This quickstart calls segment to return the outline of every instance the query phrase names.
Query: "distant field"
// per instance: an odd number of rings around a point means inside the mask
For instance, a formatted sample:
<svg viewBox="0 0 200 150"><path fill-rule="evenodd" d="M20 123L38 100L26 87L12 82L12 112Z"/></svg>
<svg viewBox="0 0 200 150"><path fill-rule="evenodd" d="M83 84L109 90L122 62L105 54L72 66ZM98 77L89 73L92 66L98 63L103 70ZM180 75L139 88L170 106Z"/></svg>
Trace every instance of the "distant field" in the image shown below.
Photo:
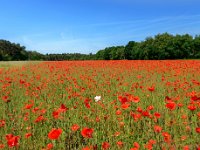
<svg viewBox="0 0 200 150"><path fill-rule="evenodd" d="M0 61L0 68L4 68L15 67L19 67L25 65L38 63L41 61Z"/></svg>

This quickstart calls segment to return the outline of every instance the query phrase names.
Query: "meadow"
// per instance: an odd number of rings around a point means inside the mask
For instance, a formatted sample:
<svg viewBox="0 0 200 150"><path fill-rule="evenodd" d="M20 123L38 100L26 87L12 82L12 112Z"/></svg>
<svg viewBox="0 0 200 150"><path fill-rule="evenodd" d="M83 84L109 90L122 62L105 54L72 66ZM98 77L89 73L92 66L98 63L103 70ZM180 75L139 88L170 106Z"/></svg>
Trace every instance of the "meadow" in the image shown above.
<svg viewBox="0 0 200 150"><path fill-rule="evenodd" d="M131 61L123 60L121 61L68 61L25 63L18 65L5 65L0 64L0 149L33 150L114 150L122 149L127 150L149 150L153 149L158 150L200 150L200 60L195 60L151 61L147 60L143 61Z"/></svg>

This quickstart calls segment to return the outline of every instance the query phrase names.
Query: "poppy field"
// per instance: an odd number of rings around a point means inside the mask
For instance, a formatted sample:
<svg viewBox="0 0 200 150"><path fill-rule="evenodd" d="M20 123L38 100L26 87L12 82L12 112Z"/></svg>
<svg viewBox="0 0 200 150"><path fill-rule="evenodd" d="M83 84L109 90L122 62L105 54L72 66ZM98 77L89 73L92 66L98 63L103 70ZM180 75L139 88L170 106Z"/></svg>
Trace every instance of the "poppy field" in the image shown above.
<svg viewBox="0 0 200 150"><path fill-rule="evenodd" d="M200 150L200 61L196 60L150 61L131 61L124 60L120 61L72 61L42 62L6 68L0 68L0 149L33 150L116 150L120 149L129 150L177 150L181 149L186 150Z"/></svg>

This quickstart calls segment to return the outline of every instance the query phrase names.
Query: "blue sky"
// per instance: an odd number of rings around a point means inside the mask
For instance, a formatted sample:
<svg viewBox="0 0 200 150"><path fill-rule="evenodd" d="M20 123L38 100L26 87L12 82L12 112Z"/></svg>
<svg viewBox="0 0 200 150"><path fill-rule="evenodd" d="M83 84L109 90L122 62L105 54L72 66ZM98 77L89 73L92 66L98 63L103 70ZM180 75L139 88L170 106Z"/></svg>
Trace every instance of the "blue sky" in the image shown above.
<svg viewBox="0 0 200 150"><path fill-rule="evenodd" d="M159 33L167 32L173 34L181 34L188 33L194 36L200 33L200 0L0 0L0 38L26 46L27 50L36 50L42 53L72 53L76 52L83 53L96 53L97 51L106 47L118 45L126 45L130 41L140 41L145 40L146 37L155 35Z"/></svg>

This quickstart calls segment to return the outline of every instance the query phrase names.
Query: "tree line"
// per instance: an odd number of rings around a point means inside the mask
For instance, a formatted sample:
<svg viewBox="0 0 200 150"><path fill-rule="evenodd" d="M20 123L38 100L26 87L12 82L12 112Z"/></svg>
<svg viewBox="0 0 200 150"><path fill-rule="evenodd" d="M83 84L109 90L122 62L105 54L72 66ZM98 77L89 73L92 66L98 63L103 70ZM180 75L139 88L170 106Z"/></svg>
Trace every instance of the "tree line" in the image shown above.
<svg viewBox="0 0 200 150"><path fill-rule="evenodd" d="M134 60L153 60L176 59L200 59L200 35L197 35L194 37L188 34L179 35L181 34L174 35L167 33L161 33L163 34L158 34L153 37L148 37L143 41L139 42L133 41L129 41L127 45L123 46L118 46L108 47L102 50L100 50L95 54L90 53L90 54L71 53L55 54L41 54L36 51L27 51L23 45L12 43L8 41L4 40L0 40L0 60L8 61L11 60L46 60L50 61L63 60L119 60L123 59Z"/></svg>

